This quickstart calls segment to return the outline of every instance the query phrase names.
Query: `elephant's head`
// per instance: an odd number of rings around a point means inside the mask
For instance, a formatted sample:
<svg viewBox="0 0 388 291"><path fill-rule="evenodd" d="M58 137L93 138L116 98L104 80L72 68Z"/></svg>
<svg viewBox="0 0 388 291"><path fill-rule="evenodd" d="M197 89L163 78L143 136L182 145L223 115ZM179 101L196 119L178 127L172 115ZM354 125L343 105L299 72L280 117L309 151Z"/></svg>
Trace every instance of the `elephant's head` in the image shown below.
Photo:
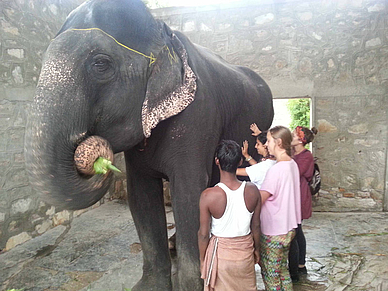
<svg viewBox="0 0 388 291"><path fill-rule="evenodd" d="M107 141L115 153L128 150L150 135L153 128L161 121L177 114L188 106L194 99L196 87L195 76L188 64L186 51L177 36L162 22L155 20L141 1L119 0L111 1L97 0L86 2L71 13L62 28L49 46L45 55L36 93L31 112L26 144L26 163L32 178L31 182L47 199L51 203L67 209L79 209L87 207L98 201L107 192L112 176L111 171L104 175L89 175L80 172L74 161L74 153L81 142L92 136L98 136Z"/></svg>

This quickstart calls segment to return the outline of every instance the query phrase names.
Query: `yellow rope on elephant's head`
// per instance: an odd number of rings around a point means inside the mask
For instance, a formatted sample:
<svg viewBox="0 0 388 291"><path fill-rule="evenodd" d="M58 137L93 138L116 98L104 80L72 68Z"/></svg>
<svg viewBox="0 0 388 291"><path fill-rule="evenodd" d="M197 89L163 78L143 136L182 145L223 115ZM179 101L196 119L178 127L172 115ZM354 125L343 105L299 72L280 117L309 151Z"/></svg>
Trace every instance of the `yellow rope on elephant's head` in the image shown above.
<svg viewBox="0 0 388 291"><path fill-rule="evenodd" d="M118 41L112 36L104 31L98 28L89 28L85 29L70 29L66 31L88 31L95 30L99 31L103 33L114 40L117 44L131 51L141 55L146 58L150 59L150 61L149 66L150 66L156 61L156 57L154 56L152 52L151 52L149 56L144 54L129 47L123 44Z"/></svg>
<svg viewBox="0 0 388 291"><path fill-rule="evenodd" d="M166 50L168 52L168 56L170 61L170 65L171 64L174 62L172 61L177 62L178 60L178 58L174 50L175 49L172 49L172 53L170 49L166 44L162 49L162 50Z"/></svg>

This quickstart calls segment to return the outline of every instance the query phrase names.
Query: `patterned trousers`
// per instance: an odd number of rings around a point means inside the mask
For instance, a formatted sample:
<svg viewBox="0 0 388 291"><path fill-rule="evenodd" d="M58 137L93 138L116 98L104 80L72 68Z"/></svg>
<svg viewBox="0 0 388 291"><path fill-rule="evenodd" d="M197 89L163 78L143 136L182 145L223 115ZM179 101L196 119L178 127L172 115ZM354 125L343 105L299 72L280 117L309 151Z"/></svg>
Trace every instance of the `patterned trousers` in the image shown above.
<svg viewBox="0 0 388 291"><path fill-rule="evenodd" d="M261 271L263 280L267 291L293 291L293 286L287 266L287 262L290 244L295 235L295 230L290 230L286 235L277 235L273 236L261 234L260 241L260 249Z"/></svg>

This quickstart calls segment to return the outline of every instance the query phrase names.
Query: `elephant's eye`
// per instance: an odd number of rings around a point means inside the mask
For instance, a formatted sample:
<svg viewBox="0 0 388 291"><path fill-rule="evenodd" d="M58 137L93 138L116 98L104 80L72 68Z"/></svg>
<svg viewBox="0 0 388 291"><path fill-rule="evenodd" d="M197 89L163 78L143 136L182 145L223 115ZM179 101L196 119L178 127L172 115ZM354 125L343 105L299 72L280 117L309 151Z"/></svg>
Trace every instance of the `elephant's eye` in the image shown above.
<svg viewBox="0 0 388 291"><path fill-rule="evenodd" d="M91 63L90 70L97 79L103 80L107 80L111 78L114 74L115 72L115 68L113 60L108 56L106 55L98 54L93 57Z"/></svg>
<svg viewBox="0 0 388 291"><path fill-rule="evenodd" d="M110 63L106 60L97 60L94 64L95 70L98 72L103 72L109 69L109 67Z"/></svg>

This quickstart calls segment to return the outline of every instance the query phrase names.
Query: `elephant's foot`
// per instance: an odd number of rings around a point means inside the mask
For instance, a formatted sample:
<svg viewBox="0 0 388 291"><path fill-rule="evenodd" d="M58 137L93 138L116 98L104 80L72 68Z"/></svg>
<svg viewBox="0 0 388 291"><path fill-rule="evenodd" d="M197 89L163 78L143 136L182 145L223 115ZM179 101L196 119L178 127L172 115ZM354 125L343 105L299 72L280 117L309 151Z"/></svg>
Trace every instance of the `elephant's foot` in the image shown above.
<svg viewBox="0 0 388 291"><path fill-rule="evenodd" d="M176 265L176 273L173 273L173 284L174 290L195 291L202 291L204 287L203 286L203 281L200 277L199 267L197 264L189 263L189 259L179 261L179 259L183 259L178 257L177 260L172 260ZM174 268L174 263L173 266Z"/></svg>
<svg viewBox="0 0 388 291"><path fill-rule="evenodd" d="M179 271L178 270L177 282L174 282L174 290L181 290L198 291L202 291L204 287L203 284L203 280L198 276L193 276L189 274L184 274Z"/></svg>
<svg viewBox="0 0 388 291"><path fill-rule="evenodd" d="M141 280L130 290L135 291L143 291L147 290L152 291L172 291L172 285L170 275L166 276L166 275L159 274L145 275L143 273L143 276Z"/></svg>

